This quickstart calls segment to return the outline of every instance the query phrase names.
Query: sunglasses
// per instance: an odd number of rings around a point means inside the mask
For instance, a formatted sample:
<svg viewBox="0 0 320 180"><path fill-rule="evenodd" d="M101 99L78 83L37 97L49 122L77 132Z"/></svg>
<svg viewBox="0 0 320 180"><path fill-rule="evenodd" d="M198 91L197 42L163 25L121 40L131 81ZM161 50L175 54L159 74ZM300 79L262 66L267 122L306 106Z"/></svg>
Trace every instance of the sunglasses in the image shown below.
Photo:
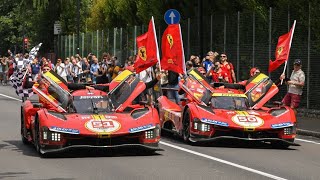
<svg viewBox="0 0 320 180"><path fill-rule="evenodd" d="M220 56L223 57L227 57L225 56Z"/></svg>

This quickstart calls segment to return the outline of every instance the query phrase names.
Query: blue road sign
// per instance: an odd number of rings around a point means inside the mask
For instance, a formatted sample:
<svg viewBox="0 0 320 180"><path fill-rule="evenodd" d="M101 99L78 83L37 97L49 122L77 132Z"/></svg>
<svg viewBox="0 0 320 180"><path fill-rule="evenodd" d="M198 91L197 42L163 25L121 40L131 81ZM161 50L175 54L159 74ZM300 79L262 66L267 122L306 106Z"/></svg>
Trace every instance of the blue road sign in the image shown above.
<svg viewBox="0 0 320 180"><path fill-rule="evenodd" d="M164 13L164 18L165 22L169 25L170 24L178 24L180 20L180 14L177 10L173 9L169 9L171 10L166 11L165 15Z"/></svg>

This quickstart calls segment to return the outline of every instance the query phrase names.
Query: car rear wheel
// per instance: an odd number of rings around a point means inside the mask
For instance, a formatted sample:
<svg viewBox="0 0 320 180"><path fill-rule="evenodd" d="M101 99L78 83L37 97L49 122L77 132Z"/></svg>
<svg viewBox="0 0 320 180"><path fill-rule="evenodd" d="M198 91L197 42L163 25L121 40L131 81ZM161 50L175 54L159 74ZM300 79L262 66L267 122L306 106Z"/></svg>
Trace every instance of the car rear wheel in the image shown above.
<svg viewBox="0 0 320 180"><path fill-rule="evenodd" d="M190 111L188 108L185 112L183 118L184 116L183 123L183 140L188 143L190 143L190 139L189 141L190 135Z"/></svg>

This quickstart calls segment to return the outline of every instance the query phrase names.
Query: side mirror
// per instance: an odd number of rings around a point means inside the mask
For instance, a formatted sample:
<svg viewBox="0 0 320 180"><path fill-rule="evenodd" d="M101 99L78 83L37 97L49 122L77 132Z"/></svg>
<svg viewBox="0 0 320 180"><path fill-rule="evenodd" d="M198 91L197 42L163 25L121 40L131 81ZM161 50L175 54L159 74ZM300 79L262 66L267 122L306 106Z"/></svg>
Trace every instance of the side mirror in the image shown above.
<svg viewBox="0 0 320 180"><path fill-rule="evenodd" d="M33 108L42 108L43 106L43 104L41 103L33 103Z"/></svg>

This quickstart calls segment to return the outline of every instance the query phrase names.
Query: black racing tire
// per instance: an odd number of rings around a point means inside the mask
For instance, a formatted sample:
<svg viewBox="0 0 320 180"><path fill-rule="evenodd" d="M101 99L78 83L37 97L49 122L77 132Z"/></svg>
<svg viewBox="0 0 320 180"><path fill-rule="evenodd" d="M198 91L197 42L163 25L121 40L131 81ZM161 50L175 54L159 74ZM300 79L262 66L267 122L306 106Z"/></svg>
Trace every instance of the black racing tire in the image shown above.
<svg viewBox="0 0 320 180"><path fill-rule="evenodd" d="M39 141L40 137L39 124L38 116L36 116L35 119L35 123L34 127L35 127L34 133L35 131L34 138L34 145L36 150L40 155L40 146L41 148L40 143L40 139Z"/></svg>
<svg viewBox="0 0 320 180"><path fill-rule="evenodd" d="M29 144L30 144L30 143L26 137L25 136L26 133L24 132L26 131L25 126L24 113L22 107L21 110L21 125L20 129L21 139L22 143L26 145Z"/></svg>
<svg viewBox="0 0 320 180"><path fill-rule="evenodd" d="M41 153L40 136L40 127L39 123L38 116L36 116L35 121L35 134L34 145L37 152L40 156L41 157L43 158L48 157L47 154L43 153Z"/></svg>
<svg viewBox="0 0 320 180"><path fill-rule="evenodd" d="M191 143L189 139L190 137L190 117L191 119L190 114L190 110L188 109L184 112L183 121L183 140L187 143Z"/></svg>

